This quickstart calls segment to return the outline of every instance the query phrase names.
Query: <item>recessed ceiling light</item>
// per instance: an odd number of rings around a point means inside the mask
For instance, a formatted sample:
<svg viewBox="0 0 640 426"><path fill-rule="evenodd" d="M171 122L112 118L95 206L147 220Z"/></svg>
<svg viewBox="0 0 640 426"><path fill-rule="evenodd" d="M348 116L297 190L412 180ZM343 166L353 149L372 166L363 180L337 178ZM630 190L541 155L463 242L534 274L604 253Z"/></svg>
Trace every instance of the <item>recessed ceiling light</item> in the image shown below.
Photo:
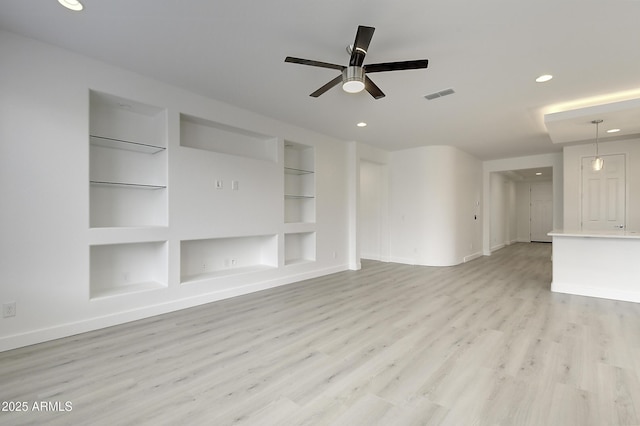
<svg viewBox="0 0 640 426"><path fill-rule="evenodd" d="M542 174L542 172L536 172L535 175L537 176L541 176Z"/></svg>
<svg viewBox="0 0 640 426"><path fill-rule="evenodd" d="M83 5L77 0L58 0L59 3L63 6L71 10L75 11L79 11L83 10Z"/></svg>
<svg viewBox="0 0 640 426"><path fill-rule="evenodd" d="M607 133L615 133L620 131L622 129L616 128L611 129L607 130Z"/></svg>
<svg viewBox="0 0 640 426"><path fill-rule="evenodd" d="M552 79L553 77L552 75L546 74L538 77L537 77L535 81L539 83L546 82Z"/></svg>
<svg viewBox="0 0 640 426"><path fill-rule="evenodd" d="M357 123L357 126L360 127L366 127L367 125L367 123L365 122L361 122Z"/></svg>

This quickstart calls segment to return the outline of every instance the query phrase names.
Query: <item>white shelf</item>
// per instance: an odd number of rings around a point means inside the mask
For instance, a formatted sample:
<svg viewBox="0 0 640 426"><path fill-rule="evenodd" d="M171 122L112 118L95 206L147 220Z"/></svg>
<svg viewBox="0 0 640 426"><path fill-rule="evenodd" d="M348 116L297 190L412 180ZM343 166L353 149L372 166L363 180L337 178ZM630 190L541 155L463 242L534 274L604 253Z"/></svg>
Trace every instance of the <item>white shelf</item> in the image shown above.
<svg viewBox="0 0 640 426"><path fill-rule="evenodd" d="M316 236L315 232L300 232L296 233L285 233L284 237L285 251L285 266L311 262L315 261L316 255Z"/></svg>
<svg viewBox="0 0 640 426"><path fill-rule="evenodd" d="M89 173L90 193L90 228L154 226L166 226L168 213L166 187L167 178L166 125L166 111L161 108L102 93L90 91L90 127L89 131L90 155Z"/></svg>
<svg viewBox="0 0 640 426"><path fill-rule="evenodd" d="M165 284L155 281L151 281L147 282L141 282L128 284L125 286L116 286L104 288L92 288L91 295L92 300L116 296L125 295L168 288Z"/></svg>
<svg viewBox="0 0 640 426"><path fill-rule="evenodd" d="M95 146L137 152L148 154L156 154L167 149L164 147L154 145L135 142L94 135L90 135L90 145Z"/></svg>
<svg viewBox="0 0 640 426"><path fill-rule="evenodd" d="M90 295L91 299L99 298L107 296L122 295L163 288L167 286L167 241L162 241L149 242L96 245L90 246Z"/></svg>
<svg viewBox="0 0 640 426"><path fill-rule="evenodd" d="M287 199L314 199L315 197L316 196L310 195L304 195L290 194L286 194L283 196Z"/></svg>
<svg viewBox="0 0 640 426"><path fill-rule="evenodd" d="M288 167L284 167L284 170L285 174L298 175L313 174L314 172L315 171Z"/></svg>
<svg viewBox="0 0 640 426"><path fill-rule="evenodd" d="M183 284L187 284L207 280L253 273L276 269L274 266L262 265L254 265L252 266L240 267L232 268L210 272L206 272L187 276L183 276L181 280Z"/></svg>
<svg viewBox="0 0 640 426"><path fill-rule="evenodd" d="M104 245L130 243L163 241L168 240L169 236L168 227L164 226L143 226L139 227L117 227L93 228L89 229L89 245Z"/></svg>
<svg viewBox="0 0 640 426"><path fill-rule="evenodd" d="M99 181L95 181L91 180L90 183L92 185L104 186L125 188L136 189L165 189L167 185L156 185L136 183L115 182Z"/></svg>
<svg viewBox="0 0 640 426"><path fill-rule="evenodd" d="M297 258L292 258L294 259L289 259L285 261L285 266L289 266L304 264L312 263L316 260L309 259Z"/></svg>
<svg viewBox="0 0 640 426"><path fill-rule="evenodd" d="M244 236L181 241L181 282L186 283L204 279L233 275L276 268L278 264L278 252L277 235L257 235L255 236Z"/></svg>
<svg viewBox="0 0 640 426"><path fill-rule="evenodd" d="M314 232L316 229L315 223L309 222L297 222L293 223L284 223L284 234L292 234L310 232Z"/></svg>

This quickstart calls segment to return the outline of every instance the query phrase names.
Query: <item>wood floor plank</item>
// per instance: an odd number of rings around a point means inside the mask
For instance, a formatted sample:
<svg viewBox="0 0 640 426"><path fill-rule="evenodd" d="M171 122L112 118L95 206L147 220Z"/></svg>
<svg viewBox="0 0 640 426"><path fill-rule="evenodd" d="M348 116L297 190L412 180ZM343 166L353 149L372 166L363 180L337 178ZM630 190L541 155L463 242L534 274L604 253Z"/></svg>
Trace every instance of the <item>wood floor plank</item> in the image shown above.
<svg viewBox="0 0 640 426"><path fill-rule="evenodd" d="M361 271L347 271L76 336L0 353L0 401L53 402L72 402L73 411L0 412L0 425L46 424L139 425L177 424L254 425L509 425L640 425L640 304L551 293L551 244L516 243L492 254L455 267L427 267L365 261Z"/></svg>

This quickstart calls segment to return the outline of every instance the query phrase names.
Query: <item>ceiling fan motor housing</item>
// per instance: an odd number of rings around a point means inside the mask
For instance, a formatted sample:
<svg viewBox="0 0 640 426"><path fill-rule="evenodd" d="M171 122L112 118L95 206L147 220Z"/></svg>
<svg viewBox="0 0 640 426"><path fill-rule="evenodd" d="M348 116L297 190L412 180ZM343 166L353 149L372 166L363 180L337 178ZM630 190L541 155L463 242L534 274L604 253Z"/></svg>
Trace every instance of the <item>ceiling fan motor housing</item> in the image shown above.
<svg viewBox="0 0 640 426"><path fill-rule="evenodd" d="M343 86L343 90L350 93L356 93L362 91L364 88L364 79L365 75L363 67L358 66L347 66L342 72Z"/></svg>

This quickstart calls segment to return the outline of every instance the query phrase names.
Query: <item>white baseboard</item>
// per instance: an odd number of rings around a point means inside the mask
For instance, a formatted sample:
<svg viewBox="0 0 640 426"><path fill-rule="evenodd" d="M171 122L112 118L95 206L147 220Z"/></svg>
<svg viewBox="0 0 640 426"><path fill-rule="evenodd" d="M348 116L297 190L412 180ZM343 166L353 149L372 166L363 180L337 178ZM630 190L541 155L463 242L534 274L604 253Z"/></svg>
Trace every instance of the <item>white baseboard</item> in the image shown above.
<svg viewBox="0 0 640 426"><path fill-rule="evenodd" d="M369 260L383 262L391 262L390 258L387 256L382 256L377 254L373 255L371 255L361 254L361 259L365 260Z"/></svg>
<svg viewBox="0 0 640 426"><path fill-rule="evenodd" d="M409 265L417 265L416 260L415 258L411 258L395 257L392 256L389 261L393 263L397 263Z"/></svg>
<svg viewBox="0 0 640 426"><path fill-rule="evenodd" d="M463 262L465 263L483 256L482 252L478 252L468 255L463 258Z"/></svg>
<svg viewBox="0 0 640 426"><path fill-rule="evenodd" d="M130 322L209 303L276 287L347 270L347 264L301 273L275 279L262 281L219 291L207 293L132 310L84 320L70 323L60 324L50 327L33 330L0 338L0 352L40 343Z"/></svg>
<svg viewBox="0 0 640 426"><path fill-rule="evenodd" d="M506 246L505 243L502 243L491 247L491 252L494 252L499 250L505 247Z"/></svg>
<svg viewBox="0 0 640 426"><path fill-rule="evenodd" d="M380 261L382 260L381 256L377 255L375 255L361 254L361 259L376 261Z"/></svg>

